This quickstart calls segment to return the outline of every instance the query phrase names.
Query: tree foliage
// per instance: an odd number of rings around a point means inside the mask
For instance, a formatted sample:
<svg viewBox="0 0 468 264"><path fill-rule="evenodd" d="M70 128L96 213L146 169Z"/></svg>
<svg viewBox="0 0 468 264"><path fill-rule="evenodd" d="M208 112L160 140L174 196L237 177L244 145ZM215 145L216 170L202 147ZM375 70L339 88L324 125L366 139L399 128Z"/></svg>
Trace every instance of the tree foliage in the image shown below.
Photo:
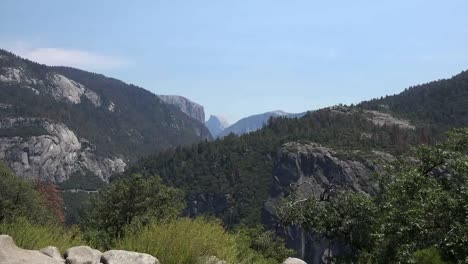
<svg viewBox="0 0 468 264"><path fill-rule="evenodd" d="M279 215L285 223L299 224L308 230L332 239L343 241L353 249L353 255L347 258L364 263L413 263L416 257L415 252L433 247L437 249L443 259L455 263L467 263L468 252L468 128L451 130L447 135L447 140L432 147L425 145L414 148L380 179L380 192L374 197L356 193L337 193L329 199L307 199L298 201L293 197L278 207Z"/></svg>
<svg viewBox="0 0 468 264"><path fill-rule="evenodd" d="M33 223L41 224L55 221L53 215L47 206L44 197L34 189L33 184L22 179L13 174L9 168L0 161L0 222L4 221L7 222L12 222L19 218L23 218Z"/></svg>
<svg viewBox="0 0 468 264"><path fill-rule="evenodd" d="M130 177L117 180L112 183L100 191L99 194L90 198L89 202L82 211L81 221L80 225L89 237L93 237L101 241L95 241L105 247L111 246L113 240L123 235L124 228L131 224L138 224L145 225L155 221L165 221L178 217L184 207L183 196L182 192L177 189L163 185L160 178L155 176L144 179L139 174L135 174Z"/></svg>

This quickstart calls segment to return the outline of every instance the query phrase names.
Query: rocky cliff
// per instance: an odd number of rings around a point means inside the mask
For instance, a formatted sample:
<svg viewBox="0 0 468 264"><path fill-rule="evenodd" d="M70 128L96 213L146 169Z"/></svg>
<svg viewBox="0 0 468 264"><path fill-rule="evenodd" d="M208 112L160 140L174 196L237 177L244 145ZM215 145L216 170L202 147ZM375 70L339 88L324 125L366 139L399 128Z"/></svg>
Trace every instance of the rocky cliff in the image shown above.
<svg viewBox="0 0 468 264"><path fill-rule="evenodd" d="M178 109L165 104L155 95L141 88L101 75L66 67L49 67L26 60L4 50L0 50L0 156L20 177L60 182L66 180L72 175L88 172L106 181L112 173L123 171L128 163L140 157L165 148L193 143L211 137L204 124L188 116ZM200 118L204 121L203 108L194 106Z"/></svg>
<svg viewBox="0 0 468 264"><path fill-rule="evenodd" d="M283 145L279 150L275 159L272 180L273 184L263 210L262 217L263 223L269 226L286 238L288 246L296 250L299 257L310 263L321 264L324 254L328 254L329 241L323 238L318 238L299 228L292 226L283 229L277 221L274 208L276 203L291 192L295 192L300 199L311 197L319 197L324 190L332 186L335 191L349 190L371 194L375 193L377 186L373 183L372 174L381 170L380 166L381 162L394 159L391 155L381 152L372 151L365 153L358 151L338 152L315 143L305 143L291 142ZM347 249L342 245L335 243L330 247L334 255L342 253Z"/></svg>
<svg viewBox="0 0 468 264"><path fill-rule="evenodd" d="M171 95L158 95L161 100L167 104L175 106L179 109L184 113L193 118L203 123L205 122L205 118L204 107L186 98L181 96Z"/></svg>
<svg viewBox="0 0 468 264"><path fill-rule="evenodd" d="M226 119L220 116L212 115L211 115L208 121L205 122L206 127L208 128L210 132L213 137L217 137L223 131L228 127L229 127L229 124Z"/></svg>
<svg viewBox="0 0 468 264"><path fill-rule="evenodd" d="M61 182L67 179L74 173L80 173L84 174L87 170L93 172L99 177L106 181L113 173L124 171L126 164L122 158L114 157L99 157L95 152L96 147L84 138L78 138L75 133L62 123L54 122L46 119L34 118L4 118L0 120L0 131L14 131L18 129L25 131L31 131L31 133L19 136L14 134L0 136L0 159L5 161L12 168L16 174L28 179L37 179L56 182Z"/></svg>

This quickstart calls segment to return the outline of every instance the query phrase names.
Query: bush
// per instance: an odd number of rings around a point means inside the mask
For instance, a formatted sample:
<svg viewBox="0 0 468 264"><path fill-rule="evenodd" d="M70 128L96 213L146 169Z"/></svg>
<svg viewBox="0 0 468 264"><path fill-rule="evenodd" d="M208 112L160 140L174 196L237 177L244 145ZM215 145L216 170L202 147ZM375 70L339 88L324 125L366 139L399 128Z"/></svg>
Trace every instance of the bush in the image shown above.
<svg viewBox="0 0 468 264"><path fill-rule="evenodd" d="M221 225L219 221L201 218L193 219L183 218L171 222L156 224L152 224L145 227L130 227L126 229L125 237L121 239L115 244L115 248L147 253L157 257L162 263L171 264L183 264L202 263L203 259L210 256L215 256L230 263L269 263L273 264L278 262L265 259L261 255L250 249L248 244L236 234L227 233Z"/></svg>
<svg viewBox="0 0 468 264"><path fill-rule="evenodd" d="M79 230L76 228L69 228L65 229L64 227L57 224L42 225L32 224L24 218L18 218L16 221L8 223L4 222L0 223L0 234L6 234L11 236L15 241L17 246L26 249L40 249L49 246L57 246L62 253L67 249L74 246L85 244L81 237Z"/></svg>
<svg viewBox="0 0 468 264"><path fill-rule="evenodd" d="M164 221L174 219L180 215L184 207L183 194L180 190L163 185L160 178L155 176L144 180L139 174L135 174L130 177L118 179L103 189L95 196L91 197L86 207L81 211L82 215L80 224L88 240L93 241L104 248L109 248L115 239L121 237L126 226L136 222L142 225L145 225L152 221Z"/></svg>
<svg viewBox="0 0 468 264"><path fill-rule="evenodd" d="M0 163L0 222L4 221L11 222L20 217L25 218L30 221L37 224L50 222L55 220L53 215L46 205L43 197L38 192L34 190L32 183L26 181L14 175L6 165L1 162Z"/></svg>
<svg viewBox="0 0 468 264"><path fill-rule="evenodd" d="M245 244L249 246L249 248L257 252L267 259L274 263L281 263L286 258L294 255L294 250L288 249L285 246L284 239L276 236L274 231L270 230L265 230L264 227L259 225L253 228L249 228L241 226L237 228L236 235L244 242L241 244Z"/></svg>
<svg viewBox="0 0 468 264"><path fill-rule="evenodd" d="M441 258L440 254L436 248L432 247L432 248L425 249L417 251L414 254L414 259L416 264L447 264Z"/></svg>

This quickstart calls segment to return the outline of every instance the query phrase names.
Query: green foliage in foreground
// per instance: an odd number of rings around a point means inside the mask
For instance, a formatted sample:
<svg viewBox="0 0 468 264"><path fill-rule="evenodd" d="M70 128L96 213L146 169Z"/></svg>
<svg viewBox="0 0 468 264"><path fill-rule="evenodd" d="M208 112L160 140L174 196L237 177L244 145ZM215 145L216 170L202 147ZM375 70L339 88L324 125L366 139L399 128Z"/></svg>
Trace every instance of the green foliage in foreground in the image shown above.
<svg viewBox="0 0 468 264"><path fill-rule="evenodd" d="M432 247L432 248L427 249L419 250L414 253L414 259L416 264L447 264L441 258L439 253L437 249Z"/></svg>
<svg viewBox="0 0 468 264"><path fill-rule="evenodd" d="M27 249L39 249L50 245L58 247L62 253L68 248L85 244L100 250L106 250L110 248L144 252L154 255L164 263L201 263L212 255L229 263L248 263L271 264L280 262L292 253L284 247L283 241L275 238L271 232L265 232L261 229L240 229L233 233L227 232L219 220L200 218L195 219L177 218L184 206L182 201L183 195L179 190L162 185L158 176L145 179L138 175L116 181L93 197L81 223L82 231L75 227L66 227L47 218L43 221L33 221L35 216L39 217L43 214L36 214L34 210L28 213L27 206L40 208L40 212L45 214L48 212L38 194L27 182L11 174L7 169L3 168L6 175L2 180L3 186L9 187L8 192L2 192L1 205L13 205L2 207L2 215L6 216L0 223L0 233L12 236L18 246ZM11 197L18 197L18 204L10 203ZM18 194L18 189L25 192ZM48 215L53 216L49 211Z"/></svg>
<svg viewBox="0 0 468 264"><path fill-rule="evenodd" d="M63 191L61 193L64 203L65 223L69 225L75 225L80 222L80 212L83 206L92 196L96 195L95 193L79 192L71 192Z"/></svg>
<svg viewBox="0 0 468 264"><path fill-rule="evenodd" d="M123 178L115 181L102 190L96 195L90 198L89 202L82 212L83 212L80 225L88 239L105 248L110 247L115 239L123 236L123 232L125 228L132 223L137 223L144 225L154 221L168 221L178 217L184 207L183 194L180 190L163 185L159 177L151 177L147 179L143 179L140 175L136 174L128 178Z"/></svg>
<svg viewBox="0 0 468 264"><path fill-rule="evenodd" d="M294 250L288 249L285 247L285 243L283 238L277 237L274 231L270 230L265 230L263 226L257 226L252 228L248 228L244 226L240 226L235 229L235 232L242 243L249 245L249 248L254 250L259 253L264 257L268 259L274 263L282 263L286 258L294 255Z"/></svg>
<svg viewBox="0 0 468 264"><path fill-rule="evenodd" d="M420 259L434 258L440 253L442 259L451 263L468 263L468 128L453 130L447 134L447 141L433 147L423 146L415 148L389 171L387 175L380 179L380 192L375 198L356 193L339 193L330 199L314 199L298 200L294 198L278 207L278 213L284 222L301 225L308 230L326 237L347 243L353 250L354 254L341 261L352 263L427 263Z"/></svg>
<svg viewBox="0 0 468 264"><path fill-rule="evenodd" d="M14 175L8 167L2 162L0 162L0 222L4 221L9 222L14 221L16 218L21 217L25 218L34 223L46 223L54 220L50 211L46 206L42 198L39 193L35 191L31 182L28 182Z"/></svg>
<svg viewBox="0 0 468 264"><path fill-rule="evenodd" d="M116 242L115 247L127 250L147 253L156 256L162 263L171 264L181 264L204 263L207 257L211 256L215 256L230 263L260 263L258 264L266 263L277 264L278 260L265 258L261 253L255 251L250 247L249 240L241 233L233 234L227 233L222 226L219 221L201 218L193 219L184 218L167 223L153 224L138 228L127 228L125 236Z"/></svg>
<svg viewBox="0 0 468 264"><path fill-rule="evenodd" d="M5 222L0 222L0 234L6 234L13 237L18 247L37 250L51 245L58 247L62 253L67 249L71 247L85 244L84 240L81 237L79 229L75 228L66 228L57 224L49 224L45 225L32 224L24 218L19 218L12 222L9 223Z"/></svg>

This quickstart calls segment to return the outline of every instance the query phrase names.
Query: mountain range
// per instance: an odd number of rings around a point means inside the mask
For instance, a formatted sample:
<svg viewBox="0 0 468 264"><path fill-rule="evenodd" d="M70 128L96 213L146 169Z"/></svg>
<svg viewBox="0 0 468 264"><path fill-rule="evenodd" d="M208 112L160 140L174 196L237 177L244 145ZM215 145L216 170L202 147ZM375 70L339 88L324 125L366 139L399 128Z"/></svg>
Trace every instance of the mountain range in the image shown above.
<svg viewBox="0 0 468 264"><path fill-rule="evenodd" d="M289 118L300 117L306 113L293 114L284 112L280 110L273 111L264 113L250 116L243 118L238 121L215 135L211 134L215 137L223 137L232 133L237 134L235 135L240 135L252 132L257 130L263 127L267 123L270 118L283 117L291 117Z"/></svg>
<svg viewBox="0 0 468 264"><path fill-rule="evenodd" d="M62 182L77 174L84 175L93 175L105 180L113 173L122 172L128 164L144 156L159 150L193 143L210 138L209 132L200 121L186 115L182 111L163 102L161 98L142 88L98 74L67 67L50 67L24 59L4 50L0 50L0 157L20 176L26 178L38 177L43 180L55 182Z"/></svg>
<svg viewBox="0 0 468 264"><path fill-rule="evenodd" d="M188 216L211 215L219 217L228 228L244 224L250 226L262 224L285 238L289 247L295 249L298 256L310 263L319 263L328 248L328 241L316 237L295 226L281 226L274 210L276 202L293 193L301 197L320 194L331 184L337 190L350 190L373 195L378 188L372 179L384 170L382 164L397 157L416 144L433 144L443 138L446 129L468 126L468 72L464 71L450 78L410 87L398 94L362 102L356 105L337 105L300 114L289 114L278 110L245 118L230 126L221 118L213 116L205 123L203 107L183 97L156 95L142 88L98 74L67 67L50 67L26 60L0 49L0 158L21 177L58 183L62 191L69 223L77 223L77 210L89 193L96 192L109 181L139 173L145 177L159 175L164 183L184 190L187 207L184 214ZM339 254L344 249L337 244L332 247L333 253Z"/></svg>

